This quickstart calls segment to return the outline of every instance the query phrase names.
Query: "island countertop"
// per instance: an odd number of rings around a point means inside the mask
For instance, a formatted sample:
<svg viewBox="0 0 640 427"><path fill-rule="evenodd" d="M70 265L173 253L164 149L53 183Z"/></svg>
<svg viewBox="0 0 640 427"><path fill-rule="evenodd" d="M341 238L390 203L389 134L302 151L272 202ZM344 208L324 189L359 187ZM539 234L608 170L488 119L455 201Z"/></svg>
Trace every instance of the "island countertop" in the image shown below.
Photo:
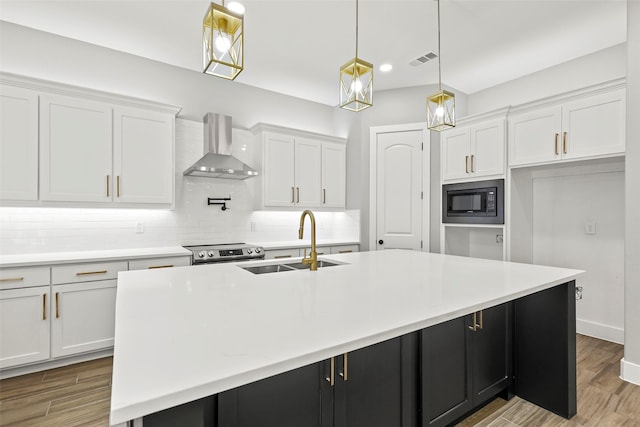
<svg viewBox="0 0 640 427"><path fill-rule="evenodd" d="M251 265L272 264L273 260L247 263L206 265L147 271L119 272L116 306L116 324L110 422L114 425L364 347L534 293L576 279L583 271L401 250L388 250L325 256L319 257L337 262L342 265L321 268L315 272L304 270L255 275L241 268Z"/></svg>

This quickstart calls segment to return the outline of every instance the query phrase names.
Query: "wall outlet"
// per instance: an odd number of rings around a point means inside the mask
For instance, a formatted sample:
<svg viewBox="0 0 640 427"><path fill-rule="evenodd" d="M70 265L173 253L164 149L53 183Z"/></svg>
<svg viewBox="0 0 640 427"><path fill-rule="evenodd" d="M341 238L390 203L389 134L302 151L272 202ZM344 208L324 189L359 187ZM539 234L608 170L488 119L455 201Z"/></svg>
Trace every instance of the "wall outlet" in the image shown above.
<svg viewBox="0 0 640 427"><path fill-rule="evenodd" d="M250 230L252 231L256 231L256 223L255 221L251 221L250 226Z"/></svg>
<svg viewBox="0 0 640 427"><path fill-rule="evenodd" d="M596 233L596 222L594 221L587 221L585 224L585 234L591 235L595 235Z"/></svg>
<svg viewBox="0 0 640 427"><path fill-rule="evenodd" d="M143 234L145 231L145 227L144 223L140 222L139 221L136 225L136 234Z"/></svg>

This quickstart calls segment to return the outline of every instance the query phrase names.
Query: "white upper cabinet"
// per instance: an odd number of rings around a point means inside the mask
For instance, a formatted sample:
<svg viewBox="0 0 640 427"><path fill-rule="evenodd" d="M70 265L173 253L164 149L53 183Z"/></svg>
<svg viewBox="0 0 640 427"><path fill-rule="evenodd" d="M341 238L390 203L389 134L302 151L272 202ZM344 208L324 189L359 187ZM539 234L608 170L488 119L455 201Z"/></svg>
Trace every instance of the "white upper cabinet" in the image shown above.
<svg viewBox="0 0 640 427"><path fill-rule="evenodd" d="M345 208L346 179L346 147L344 144L330 143L322 143L322 206L329 208Z"/></svg>
<svg viewBox="0 0 640 427"><path fill-rule="evenodd" d="M148 203L171 204L173 200L174 166L173 130L174 120L171 115L140 110L136 109L115 107L114 112L114 164L115 188L114 201L124 203Z"/></svg>
<svg viewBox="0 0 640 427"><path fill-rule="evenodd" d="M1 85L0 90L0 200L24 200L35 201L38 197L38 97L36 92L29 90Z"/></svg>
<svg viewBox="0 0 640 427"><path fill-rule="evenodd" d="M442 181L480 178L481 177L496 176L504 174L505 168L505 120L501 118L463 126L442 133L441 151Z"/></svg>
<svg viewBox="0 0 640 427"><path fill-rule="evenodd" d="M262 176L257 179L262 181L262 197L258 207L345 208L346 167L346 148L343 140L331 137L267 125L260 124L253 129L261 138L261 150Z"/></svg>
<svg viewBox="0 0 640 427"><path fill-rule="evenodd" d="M40 98L40 199L47 201L61 201L110 202L113 194L112 173L112 115L111 108L108 104L57 95L42 94Z"/></svg>
<svg viewBox="0 0 640 427"><path fill-rule="evenodd" d="M512 114L509 118L509 161L511 166L539 164L565 160L590 158L623 154L625 150L625 132L626 90L622 88L581 98L555 105Z"/></svg>

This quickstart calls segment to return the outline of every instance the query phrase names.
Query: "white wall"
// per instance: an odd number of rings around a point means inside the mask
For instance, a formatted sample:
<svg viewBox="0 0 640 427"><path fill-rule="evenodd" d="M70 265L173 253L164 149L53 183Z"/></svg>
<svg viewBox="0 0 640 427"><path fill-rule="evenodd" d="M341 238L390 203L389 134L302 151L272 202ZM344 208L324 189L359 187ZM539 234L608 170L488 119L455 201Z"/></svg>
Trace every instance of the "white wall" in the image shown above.
<svg viewBox="0 0 640 427"><path fill-rule="evenodd" d="M640 120L640 59L640 2L631 0L627 2L628 11L627 66L627 135L625 179L626 183L625 196L626 205L625 214L625 353L621 368L621 376L625 379L640 385L640 228L640 221L638 217L640 210L640 192L637 187L640 182Z"/></svg>

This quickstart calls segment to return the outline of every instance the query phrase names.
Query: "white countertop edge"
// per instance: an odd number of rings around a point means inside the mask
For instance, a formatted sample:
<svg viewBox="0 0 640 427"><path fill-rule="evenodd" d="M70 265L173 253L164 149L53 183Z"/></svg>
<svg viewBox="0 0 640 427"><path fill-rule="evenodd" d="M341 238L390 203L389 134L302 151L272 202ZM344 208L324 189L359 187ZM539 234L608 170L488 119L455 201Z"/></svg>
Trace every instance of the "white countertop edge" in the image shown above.
<svg viewBox="0 0 640 427"><path fill-rule="evenodd" d="M125 259L127 260L164 257L177 256L190 256L191 252L180 246L169 246L167 247L157 247L103 250L73 251L65 252L55 252L26 254L4 255L0 256L0 268L22 267L48 265L63 264L78 262L93 262L119 260Z"/></svg>
<svg viewBox="0 0 640 427"><path fill-rule="evenodd" d="M311 244L308 238L301 240L297 240L273 242L248 242L260 246L261 246L266 250L289 249L297 249L310 247ZM323 240L318 240L316 245L319 247L351 245L360 245L360 241L334 239L327 239Z"/></svg>
<svg viewBox="0 0 640 427"><path fill-rule="evenodd" d="M122 408L112 407L110 414L110 423L114 425L145 416L166 409L232 389L237 387L311 364L320 362L340 354L346 353L391 339L485 309L524 297L574 280L584 272L578 272L568 276L521 291L490 300L464 307L396 328L383 331L336 345L322 350L314 351L289 359L253 370L230 376L212 383L177 391L159 398L127 405Z"/></svg>

